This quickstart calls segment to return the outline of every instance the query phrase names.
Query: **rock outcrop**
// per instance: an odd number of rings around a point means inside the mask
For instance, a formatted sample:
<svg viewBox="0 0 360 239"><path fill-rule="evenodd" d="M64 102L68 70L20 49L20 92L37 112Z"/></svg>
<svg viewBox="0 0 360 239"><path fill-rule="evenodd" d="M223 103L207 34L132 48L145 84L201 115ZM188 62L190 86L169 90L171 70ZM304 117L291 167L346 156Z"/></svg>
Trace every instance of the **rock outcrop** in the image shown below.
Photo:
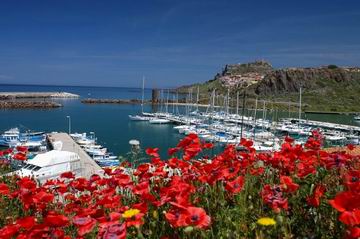
<svg viewBox="0 0 360 239"><path fill-rule="evenodd" d="M286 93L291 92L298 92L301 87L306 90L321 90L325 87L330 87L333 83L346 84L350 84L356 81L360 80L360 73L354 68L351 69L347 68L341 68L331 69L323 67L324 68L294 68L274 70L266 75L263 80L258 82L254 87L256 94L261 95L273 95Z"/></svg>

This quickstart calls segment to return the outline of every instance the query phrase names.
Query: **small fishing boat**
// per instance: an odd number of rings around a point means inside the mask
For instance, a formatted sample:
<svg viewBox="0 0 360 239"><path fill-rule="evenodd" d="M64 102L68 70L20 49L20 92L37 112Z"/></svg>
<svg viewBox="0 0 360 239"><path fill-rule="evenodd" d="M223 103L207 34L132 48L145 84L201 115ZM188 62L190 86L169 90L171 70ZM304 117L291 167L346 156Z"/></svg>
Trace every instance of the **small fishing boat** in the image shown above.
<svg viewBox="0 0 360 239"><path fill-rule="evenodd" d="M34 147L38 147L42 145L45 139L45 136L43 132L37 132L31 133L29 132L25 133L21 133L19 129L17 128L13 128L11 129L6 131L2 134L0 136L0 146L11 147L21 146Z"/></svg>

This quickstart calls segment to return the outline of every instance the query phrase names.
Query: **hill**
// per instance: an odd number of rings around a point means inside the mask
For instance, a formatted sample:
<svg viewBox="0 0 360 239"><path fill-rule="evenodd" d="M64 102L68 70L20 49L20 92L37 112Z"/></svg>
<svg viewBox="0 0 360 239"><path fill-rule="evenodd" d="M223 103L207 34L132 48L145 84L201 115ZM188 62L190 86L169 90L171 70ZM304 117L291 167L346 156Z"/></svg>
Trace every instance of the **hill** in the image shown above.
<svg viewBox="0 0 360 239"><path fill-rule="evenodd" d="M303 111L349 112L360 112L360 106L359 102L360 94L360 68L354 67L339 67L332 65L322 67L304 68L294 68L274 69L269 62L262 61L258 61L251 63L226 65L220 73L216 74L214 78L204 83L181 87L177 90L181 92L189 92L189 90L199 87L203 103L208 102L210 93L216 88L217 95L224 96L229 89L232 100L236 97L236 91L243 95L245 91L251 108L255 98L275 102L275 108L288 108L286 102L298 103L300 87L302 89Z"/></svg>

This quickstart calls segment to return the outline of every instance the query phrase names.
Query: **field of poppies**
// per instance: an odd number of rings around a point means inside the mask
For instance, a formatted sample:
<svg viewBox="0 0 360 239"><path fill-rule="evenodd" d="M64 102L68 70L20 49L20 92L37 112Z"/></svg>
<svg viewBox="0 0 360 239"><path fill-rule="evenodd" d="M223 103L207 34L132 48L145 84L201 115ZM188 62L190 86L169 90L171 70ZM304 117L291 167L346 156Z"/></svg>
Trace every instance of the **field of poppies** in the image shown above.
<svg viewBox="0 0 360 239"><path fill-rule="evenodd" d="M359 157L342 152L328 153L322 150L322 136L314 131L304 147L293 143L293 139L286 137L280 151L269 153L255 153L251 141L243 139L241 143L245 150L237 151L235 145L227 146L221 154L211 158L207 156L214 145L201 142L196 135L189 135L180 141L176 147L168 150L169 160L160 160L157 148L145 150L151 162L134 166L124 162L120 168L105 170L105 175L94 175L89 179L77 178L70 172L62 174L60 179L48 181L41 185L30 178L20 178L13 176L2 176L0 183L0 238L171 238L342 238L360 238L360 170ZM9 155L13 152L1 151L0 158ZM350 150L354 147L349 145Z"/></svg>

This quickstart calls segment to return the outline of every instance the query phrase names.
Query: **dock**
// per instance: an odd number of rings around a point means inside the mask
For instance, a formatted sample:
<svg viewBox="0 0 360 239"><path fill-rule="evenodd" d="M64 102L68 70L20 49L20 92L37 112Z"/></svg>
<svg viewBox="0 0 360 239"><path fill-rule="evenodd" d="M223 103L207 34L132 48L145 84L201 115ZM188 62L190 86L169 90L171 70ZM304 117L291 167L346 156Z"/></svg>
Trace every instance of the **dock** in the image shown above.
<svg viewBox="0 0 360 239"><path fill-rule="evenodd" d="M61 150L66 151L73 152L79 155L80 159L81 169L80 175L79 176L87 178L91 178L89 177L94 174L99 174L99 175L103 174L104 170L82 149L70 136L69 134L65 133L50 133L52 134L48 134L48 141L54 148L54 142L62 141L62 146Z"/></svg>

